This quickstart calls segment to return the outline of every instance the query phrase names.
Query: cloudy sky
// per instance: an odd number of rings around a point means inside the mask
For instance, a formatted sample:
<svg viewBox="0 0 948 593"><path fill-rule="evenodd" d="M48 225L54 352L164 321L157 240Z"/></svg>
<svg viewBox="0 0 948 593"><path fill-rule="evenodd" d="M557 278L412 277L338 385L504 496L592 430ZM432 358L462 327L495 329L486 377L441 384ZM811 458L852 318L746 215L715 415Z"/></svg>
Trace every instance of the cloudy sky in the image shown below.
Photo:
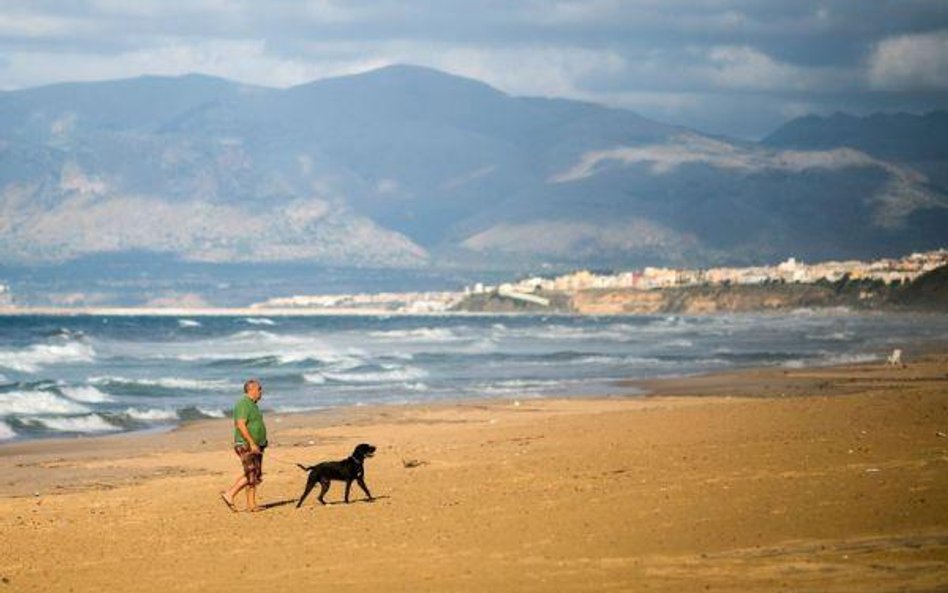
<svg viewBox="0 0 948 593"><path fill-rule="evenodd" d="M573 0L105 0L0 0L0 88L8 90L62 81L110 79L148 74L205 73L251 83L283 87L325 77L356 73L394 63L420 64L483 80L510 94L578 98L632 109L655 119L695 127L703 131L757 139L793 116L810 113L892 111L918 112L948 107L948 1L944 0Z"/></svg>

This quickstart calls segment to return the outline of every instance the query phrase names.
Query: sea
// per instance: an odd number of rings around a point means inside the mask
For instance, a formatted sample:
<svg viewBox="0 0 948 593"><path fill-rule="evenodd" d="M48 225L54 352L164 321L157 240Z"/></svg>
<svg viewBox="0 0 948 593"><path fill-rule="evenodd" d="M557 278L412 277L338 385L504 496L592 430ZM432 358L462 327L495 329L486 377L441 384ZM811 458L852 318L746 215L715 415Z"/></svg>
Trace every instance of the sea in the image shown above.
<svg viewBox="0 0 948 593"><path fill-rule="evenodd" d="M621 380L680 376L751 367L799 367L882 361L893 348L902 348L910 362L915 345L948 340L948 316L800 310L789 314L694 316L328 316L0 316L0 441L161 430L190 420L228 417L246 378L260 378L265 390L261 406L265 413L293 413L351 406L413 404L476 398L528 398L614 395L647 396L621 384Z"/></svg>

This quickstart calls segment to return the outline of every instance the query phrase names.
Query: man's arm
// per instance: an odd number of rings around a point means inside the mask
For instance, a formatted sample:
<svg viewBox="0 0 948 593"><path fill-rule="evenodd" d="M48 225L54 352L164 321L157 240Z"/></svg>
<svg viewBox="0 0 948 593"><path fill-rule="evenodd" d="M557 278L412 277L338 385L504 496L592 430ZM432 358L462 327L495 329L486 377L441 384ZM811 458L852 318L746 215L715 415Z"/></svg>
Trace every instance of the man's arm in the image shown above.
<svg viewBox="0 0 948 593"><path fill-rule="evenodd" d="M247 420L242 418L235 419L235 426L250 447L252 452L259 453L260 451L259 447L252 438L247 427Z"/></svg>

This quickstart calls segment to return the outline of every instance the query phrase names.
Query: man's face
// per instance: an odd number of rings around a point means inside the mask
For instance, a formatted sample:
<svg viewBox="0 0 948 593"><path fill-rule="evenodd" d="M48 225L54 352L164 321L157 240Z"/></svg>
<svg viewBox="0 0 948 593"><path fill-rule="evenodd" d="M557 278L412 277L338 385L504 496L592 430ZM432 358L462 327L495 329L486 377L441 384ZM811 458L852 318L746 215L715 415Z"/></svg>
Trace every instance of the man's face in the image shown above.
<svg viewBox="0 0 948 593"><path fill-rule="evenodd" d="M259 400L262 396L263 392L262 386L258 383L251 383L247 389L247 396L255 402Z"/></svg>

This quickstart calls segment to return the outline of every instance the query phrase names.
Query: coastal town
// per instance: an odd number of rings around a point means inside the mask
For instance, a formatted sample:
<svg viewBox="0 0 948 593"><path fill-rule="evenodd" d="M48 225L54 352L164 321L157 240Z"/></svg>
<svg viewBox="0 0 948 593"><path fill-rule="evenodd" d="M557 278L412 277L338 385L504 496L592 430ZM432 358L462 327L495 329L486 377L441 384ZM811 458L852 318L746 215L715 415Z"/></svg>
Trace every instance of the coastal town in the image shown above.
<svg viewBox="0 0 948 593"><path fill-rule="evenodd" d="M534 275L515 281L492 284L477 282L455 291L431 291L298 295L272 298L237 308L203 307L155 307L37 308L17 301L14 288L7 284L0 284L0 313L72 313L91 312L115 314L249 314L288 315L353 314L396 314L413 315L476 312L510 312L533 310L580 313L601 312L652 313L666 311L669 303L659 304L657 297L683 291L707 289L755 290L759 293L780 293L780 287L805 288L850 281L889 288L907 285L923 275L948 264L948 249L915 253L899 258L887 258L870 261L849 260L808 263L792 258L773 265L695 269L653 267L617 272L595 272L585 269L551 277ZM603 295L613 300L625 300L622 310L589 303ZM858 299L871 301L872 293L864 290L858 293ZM793 307L791 301L783 301L786 306ZM759 307L750 303L749 311Z"/></svg>
<svg viewBox="0 0 948 593"><path fill-rule="evenodd" d="M640 270L604 273L581 270L553 277L533 276L512 282L496 284L475 283L459 291L321 295L302 295L270 299L252 306L259 309L284 308L344 310L379 309L403 313L433 313L457 310L458 306L471 297L487 295L533 304L542 307L549 306L551 294L571 294L584 291L601 290L647 291L694 286L745 286L776 284L809 284L838 282L843 279L880 282L886 285L896 285L910 282L928 272L948 264L948 248L913 254L900 258L887 258L870 261L849 260L808 263L792 258L774 265L743 267L717 267L705 269L680 269L664 267L646 267Z"/></svg>

